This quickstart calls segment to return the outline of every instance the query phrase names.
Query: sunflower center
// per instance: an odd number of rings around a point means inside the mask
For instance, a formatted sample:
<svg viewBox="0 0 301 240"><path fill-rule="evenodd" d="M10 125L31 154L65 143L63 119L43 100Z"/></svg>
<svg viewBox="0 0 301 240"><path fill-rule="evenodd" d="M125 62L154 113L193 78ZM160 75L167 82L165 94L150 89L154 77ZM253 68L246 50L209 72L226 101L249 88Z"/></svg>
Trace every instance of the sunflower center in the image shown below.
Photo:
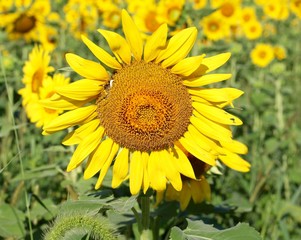
<svg viewBox="0 0 301 240"><path fill-rule="evenodd" d="M26 14L22 14L15 20L14 25L14 32L15 32L19 33L24 34L30 31L35 27L36 19L34 16L27 16Z"/></svg>
<svg viewBox="0 0 301 240"><path fill-rule="evenodd" d="M234 11L234 6L233 8L232 4L228 3L226 3L222 6L221 11L222 15L226 17L229 17L233 15Z"/></svg>
<svg viewBox="0 0 301 240"><path fill-rule="evenodd" d="M219 27L218 23L214 21L213 21L209 23L209 28L211 32L213 32L218 31Z"/></svg>
<svg viewBox="0 0 301 240"><path fill-rule="evenodd" d="M157 15L155 11L149 11L145 18L145 24L146 28L152 32L154 32L160 25L157 20L156 18L156 14Z"/></svg>
<svg viewBox="0 0 301 240"><path fill-rule="evenodd" d="M98 99L98 114L108 136L121 146L132 150L147 151L155 151L164 149L173 146L176 141L186 132L190 117L192 114L192 109L190 96L187 90L182 84L180 76L171 73L169 69L165 69L154 63L135 62L117 71L113 76L113 86L107 90L105 98L102 94Z"/></svg>

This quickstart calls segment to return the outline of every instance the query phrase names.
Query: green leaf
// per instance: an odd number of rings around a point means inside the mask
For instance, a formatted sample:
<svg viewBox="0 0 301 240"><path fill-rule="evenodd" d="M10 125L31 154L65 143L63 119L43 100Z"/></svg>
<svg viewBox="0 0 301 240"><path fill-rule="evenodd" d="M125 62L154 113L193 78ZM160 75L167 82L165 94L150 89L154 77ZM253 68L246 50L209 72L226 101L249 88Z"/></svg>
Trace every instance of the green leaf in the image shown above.
<svg viewBox="0 0 301 240"><path fill-rule="evenodd" d="M24 223L23 222L25 219L25 214L17 209L8 204L4 203L1 203L0 208L0 236L3 237L14 237L19 238L24 237L25 233Z"/></svg>
<svg viewBox="0 0 301 240"><path fill-rule="evenodd" d="M256 230L245 223L240 223L233 227L228 229L222 230L217 229L210 225L205 224L203 221L192 221L187 218L188 224L187 228L183 231L177 227L173 227L171 231L170 238L173 240L242 240L240 239L249 240L260 240L262 239L259 234Z"/></svg>

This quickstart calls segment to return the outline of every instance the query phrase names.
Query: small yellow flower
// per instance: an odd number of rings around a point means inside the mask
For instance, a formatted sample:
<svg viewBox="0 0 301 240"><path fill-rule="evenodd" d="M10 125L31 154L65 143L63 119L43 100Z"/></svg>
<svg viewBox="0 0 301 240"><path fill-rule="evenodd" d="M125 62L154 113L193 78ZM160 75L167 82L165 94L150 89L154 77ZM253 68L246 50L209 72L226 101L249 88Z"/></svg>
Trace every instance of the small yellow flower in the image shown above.
<svg viewBox="0 0 301 240"><path fill-rule="evenodd" d="M217 9L216 13L220 15L223 19L223 22L227 22L230 25L237 25L239 22L241 11L241 5L240 7L241 1L239 0L225 0L221 2L219 3L221 4L217 4L218 9Z"/></svg>
<svg viewBox="0 0 301 240"><path fill-rule="evenodd" d="M158 13L158 17L160 22L163 23L165 22L166 23L170 26L174 26L179 19L182 14L182 11L185 4L185 0L176 0L178 1L170 0L160 0L158 4L158 10L157 8Z"/></svg>
<svg viewBox="0 0 301 240"><path fill-rule="evenodd" d="M45 38L45 34L47 33L47 29L51 29L55 32L55 28L51 27L48 23L48 19L51 20L51 7L49 1L39 0L34 1L16 1L15 5L10 5L11 9L7 10L7 12L1 14L1 20L0 27L4 27L10 39L18 39L22 38L28 41L34 41L44 44L39 40Z"/></svg>
<svg viewBox="0 0 301 240"><path fill-rule="evenodd" d="M246 24L252 21L258 20L257 19L257 18L255 10L253 7L244 7L243 9L242 7L241 14L241 20L242 24Z"/></svg>
<svg viewBox="0 0 301 240"><path fill-rule="evenodd" d="M65 13L65 19L68 25L68 29L74 37L79 38L80 38L82 34L87 35L88 32L94 30L98 22L98 13L96 3L95 1L68 0L70 1L65 5L63 9Z"/></svg>
<svg viewBox="0 0 301 240"><path fill-rule="evenodd" d="M279 60L282 60L286 58L287 56L286 50L283 46L279 45L275 46L274 47L274 53L275 57Z"/></svg>
<svg viewBox="0 0 301 240"><path fill-rule="evenodd" d="M251 52L251 59L253 63L254 64L258 66L263 68L267 66L273 61L274 57L274 50L272 46L268 44L257 44L253 50Z"/></svg>
<svg viewBox="0 0 301 240"><path fill-rule="evenodd" d="M300 19L301 19L301 0L291 0L290 2L290 6L289 6L291 11Z"/></svg>
<svg viewBox="0 0 301 240"><path fill-rule="evenodd" d="M210 40L211 40L215 41L224 39L230 36L230 26L225 22L221 20L223 19L220 15L213 13L208 16L204 17L200 22L201 27L202 25L204 35Z"/></svg>
<svg viewBox="0 0 301 240"><path fill-rule="evenodd" d="M256 20L252 20L254 21L249 21L248 23L243 25L243 27L244 33L247 38L251 40L257 39L262 36L262 27L260 22Z"/></svg>
<svg viewBox="0 0 301 240"><path fill-rule="evenodd" d="M188 0L192 3L193 9L198 10L205 8L207 5L207 0Z"/></svg>
<svg viewBox="0 0 301 240"><path fill-rule="evenodd" d="M264 13L269 17L276 20L285 20L288 18L289 14L289 10L287 2L284 0L280 0L276 1L272 0L269 0L263 7Z"/></svg>
<svg viewBox="0 0 301 240"><path fill-rule="evenodd" d="M223 65L230 57L229 52L207 58L203 55L187 57L195 42L198 30L194 27L181 30L167 41L167 24L162 24L144 43L138 29L127 12L122 9L122 26L125 37L107 30L99 30L100 34L106 39L113 53L114 57L82 35L83 42L100 61L112 70L108 72L101 64L70 53L66 55L67 62L83 79L56 89L57 98L42 102L48 109L68 110L45 126L43 134L47 135L71 127L78 126L63 139L63 145L78 145L67 167L67 171L75 170L87 157L84 178L88 179L99 173L95 188L100 187L109 168L113 165L112 187L116 188L124 181L129 179L130 190L132 194L137 194L141 189L145 192L150 188L159 191L164 191L169 182L176 191L181 191L183 186L181 175L196 180L193 168L185 153L175 143L179 142L185 150L202 162L214 166L218 158L230 167L243 172L249 171L250 164L238 155L247 153L246 146L233 140L230 126L243 124L240 119L224 110L224 106L231 106L233 100L244 94L240 90L232 88L217 89L203 87L208 84L225 80L232 76L228 74L208 74Z"/></svg>
<svg viewBox="0 0 301 240"><path fill-rule="evenodd" d="M29 60L25 64L24 69L23 67L24 76L22 80L25 85L24 88L20 89L18 93L22 96L22 104L30 121L36 123L36 127L40 127L49 122L59 115L63 111L57 110L49 109L45 107L40 104L40 100L49 98L53 96L55 92L55 88L61 86L65 85L69 83L69 79L60 74L56 74L52 77L48 76L49 72L53 71L53 67L49 66L50 59L49 52L45 51L41 46L35 46L29 56Z"/></svg>

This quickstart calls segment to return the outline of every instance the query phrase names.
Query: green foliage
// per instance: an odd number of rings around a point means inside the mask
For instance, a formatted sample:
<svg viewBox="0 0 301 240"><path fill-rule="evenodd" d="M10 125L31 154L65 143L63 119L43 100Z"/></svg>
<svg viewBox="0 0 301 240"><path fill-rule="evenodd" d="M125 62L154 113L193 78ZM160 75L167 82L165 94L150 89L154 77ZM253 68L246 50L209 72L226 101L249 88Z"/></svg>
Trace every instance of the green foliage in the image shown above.
<svg viewBox="0 0 301 240"><path fill-rule="evenodd" d="M259 234L255 229L244 223L237 224L235 227L229 228L225 230L219 230L201 221L194 221L188 220L188 224L187 228L183 231L177 227L172 227L170 238L173 240L197 240L195 239L204 240L233 240L237 239L238 240L243 238L245 240L260 240L262 239Z"/></svg>

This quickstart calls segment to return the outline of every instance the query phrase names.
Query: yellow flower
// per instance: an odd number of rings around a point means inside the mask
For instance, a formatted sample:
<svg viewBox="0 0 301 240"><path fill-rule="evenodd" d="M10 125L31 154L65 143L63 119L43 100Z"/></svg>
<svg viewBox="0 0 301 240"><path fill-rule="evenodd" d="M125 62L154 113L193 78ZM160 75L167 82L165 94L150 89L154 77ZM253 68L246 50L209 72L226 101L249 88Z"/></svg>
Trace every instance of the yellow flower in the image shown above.
<svg viewBox="0 0 301 240"><path fill-rule="evenodd" d="M290 9L300 20L301 18L301 0L291 0L290 3Z"/></svg>
<svg viewBox="0 0 301 240"><path fill-rule="evenodd" d="M207 5L207 0L188 0L192 3L193 9L197 10L205 8Z"/></svg>
<svg viewBox="0 0 301 240"><path fill-rule="evenodd" d="M22 81L25 85L26 94L22 94L24 90L20 90L20 93L23 97L23 106L29 103L31 99L35 100L38 99L39 91L45 78L47 78L48 73L54 71L54 68L51 66L49 66L50 60L49 52L44 50L45 49L41 46L36 45L33 49L29 55L29 60L25 62L23 69L23 76Z"/></svg>
<svg viewBox="0 0 301 240"><path fill-rule="evenodd" d="M65 13L65 18L68 25L69 30L74 37L79 38L82 34L86 35L89 31L92 31L96 27L98 20L98 14L97 9L96 2L91 0L89 1L73 0L69 0L67 4L65 5L63 9Z"/></svg>
<svg viewBox="0 0 301 240"><path fill-rule="evenodd" d="M257 38L261 37L262 33L263 30L260 22L256 20L255 20L248 22L249 23L243 25L243 27L244 33L247 38L251 40L257 39Z"/></svg>
<svg viewBox="0 0 301 240"><path fill-rule="evenodd" d="M229 37L230 33L230 27L227 23L222 21L222 17L220 15L216 14L213 13L205 17L200 21L200 25L202 26L204 35L210 40L216 41L219 40Z"/></svg>
<svg viewBox="0 0 301 240"><path fill-rule="evenodd" d="M112 3L108 4L106 4L106 5L102 7L103 12L102 16L103 20L103 25L109 28L114 29L115 29L120 26L121 18L121 10L119 7ZM99 2L100 4L102 3L100 2Z"/></svg>
<svg viewBox="0 0 301 240"><path fill-rule="evenodd" d="M27 41L31 41L40 42L40 39L45 37L45 29L49 28L54 29L48 23L48 18L51 14L50 1L37 0L32 3L27 1L16 1L15 6L11 5L12 9L11 9L3 14L1 14L1 21L0 26L4 27L10 39L17 39L22 38Z"/></svg>
<svg viewBox="0 0 301 240"><path fill-rule="evenodd" d="M275 57L279 60L281 60L285 59L287 55L286 50L283 46L279 45L275 46L274 45L274 49L273 47Z"/></svg>
<svg viewBox="0 0 301 240"><path fill-rule="evenodd" d="M247 149L245 145L236 143L232 138L232 134L229 126L242 124L241 120L222 109L227 105L231 105L233 100L239 97L243 92L235 88L216 89L203 86L231 78L231 74L207 74L223 65L230 57L229 52L206 58L205 55L187 57L195 42L197 35L197 29L193 27L182 30L167 41L167 25L163 24L150 36L144 44L139 31L131 18L126 11L122 9L122 25L125 38L114 32L103 30L98 31L107 41L113 53L114 57L84 36L82 40L95 56L111 70L110 74L101 64L70 53L66 55L67 62L83 79L56 89L57 96L48 101L43 101L43 105L51 109L69 110L44 126L43 134L47 135L71 127L80 126L69 133L63 141L64 146L78 144L67 168L67 172L75 169L87 158L84 178L88 179L99 173L95 188L99 188L109 168L113 164L112 188L116 188L124 181L128 179L131 193L136 195L142 188L145 193L150 187L157 191L164 191L168 182L179 192L182 188L182 175L192 179L196 178L192 167L185 153L174 144L179 141L186 151L207 164L213 166L218 158L226 164L240 171L249 171L250 164L236 154L246 154Z"/></svg>
<svg viewBox="0 0 301 240"><path fill-rule="evenodd" d="M218 8L216 12L218 14L223 18L223 22L227 21L226 22L231 25L237 25L239 22L241 11L241 7L240 5L241 1L239 0L225 0L221 2L217 6Z"/></svg>
<svg viewBox="0 0 301 240"><path fill-rule="evenodd" d="M254 64L258 66L263 68L267 66L271 63L274 58L274 50L272 46L268 44L257 44L253 50L251 52L251 59L253 63Z"/></svg>
<svg viewBox="0 0 301 240"><path fill-rule="evenodd" d="M269 0L263 7L264 13L269 17L276 20L285 20L288 18L289 14L289 9L286 0L276 0L278 1L273 0Z"/></svg>
<svg viewBox="0 0 301 240"><path fill-rule="evenodd" d="M65 79L62 74L57 74L52 78L47 74L54 70L53 67L49 66L50 58L48 51L44 50L42 46L35 46L32 51L29 55L29 60L25 64L23 71L24 75L22 81L25 85L24 88L20 89L18 93L22 96L22 104L25 109L27 115L31 122L35 122L37 127L40 127L51 120L58 116L61 111L45 108L38 102L42 99L50 98L55 92L55 87L65 85L69 83L69 79Z"/></svg>
<svg viewBox="0 0 301 240"><path fill-rule="evenodd" d="M153 1L146 1L143 6L138 7L136 11L135 12L134 19L137 26L139 30L145 33L153 33L162 23L158 14L158 8L157 4Z"/></svg>
<svg viewBox="0 0 301 240"><path fill-rule="evenodd" d="M158 4L158 10L157 8L159 20L162 23L166 23L170 26L174 26L179 19L182 14L182 10L185 4L185 0L180 0L176 1L172 0L160 0Z"/></svg>
<svg viewBox="0 0 301 240"><path fill-rule="evenodd" d="M52 77L48 76L43 80L42 85L39 90L39 95L35 94L31 101L24 105L27 115L30 121L36 124L37 127L42 127L43 125L48 123L58 116L63 110L58 110L50 109L42 105L41 105L40 101L51 97L55 94L55 88L69 84L69 78L65 78L63 74L56 74ZM32 94L30 86L26 84L25 88L21 89L19 92L24 99L26 96Z"/></svg>
<svg viewBox="0 0 301 240"><path fill-rule="evenodd" d="M246 24L252 21L258 20L257 19L255 9L252 7L244 7L241 11L241 18L242 24Z"/></svg>

